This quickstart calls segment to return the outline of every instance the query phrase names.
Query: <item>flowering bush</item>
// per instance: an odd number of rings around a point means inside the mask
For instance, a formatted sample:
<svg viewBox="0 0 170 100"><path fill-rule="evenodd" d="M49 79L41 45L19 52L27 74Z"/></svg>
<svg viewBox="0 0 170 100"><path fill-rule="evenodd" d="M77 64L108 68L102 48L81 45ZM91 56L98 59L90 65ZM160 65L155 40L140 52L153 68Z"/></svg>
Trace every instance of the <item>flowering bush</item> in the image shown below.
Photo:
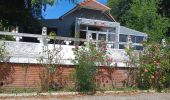
<svg viewBox="0 0 170 100"><path fill-rule="evenodd" d="M169 79L170 71L170 51L168 47L169 46L164 47L161 45L157 43L151 43L149 44L145 44L144 46L144 50L140 57L140 71L138 81L138 86L141 88L149 89L150 88L155 88L159 90L161 90L163 88L170 87L170 77Z"/></svg>
<svg viewBox="0 0 170 100"><path fill-rule="evenodd" d="M76 73L75 71L76 77L76 87L78 91L83 92L90 92L88 91L94 92L96 89L95 81L93 80L95 80L95 76L99 65L106 65L105 61L108 60L110 61L111 60L110 58L106 59L108 56L107 57L105 46L99 46L98 50L93 43L88 43L90 44L84 47L80 47L80 48L77 46L73 49L75 57L75 60L73 60L74 64L78 65L76 67Z"/></svg>

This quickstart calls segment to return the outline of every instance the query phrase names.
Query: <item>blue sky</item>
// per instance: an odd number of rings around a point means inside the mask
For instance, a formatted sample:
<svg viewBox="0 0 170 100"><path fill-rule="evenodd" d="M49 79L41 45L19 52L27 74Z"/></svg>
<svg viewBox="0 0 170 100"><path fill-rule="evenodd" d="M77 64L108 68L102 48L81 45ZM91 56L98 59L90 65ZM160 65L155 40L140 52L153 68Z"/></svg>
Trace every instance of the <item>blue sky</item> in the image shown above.
<svg viewBox="0 0 170 100"><path fill-rule="evenodd" d="M69 0L63 0L58 3L56 3L52 6L47 6L47 8L45 12L43 12L43 15L45 19L55 19L59 17L70 10L71 9L77 4L74 4L67 1ZM96 0L104 4L107 4L107 0Z"/></svg>

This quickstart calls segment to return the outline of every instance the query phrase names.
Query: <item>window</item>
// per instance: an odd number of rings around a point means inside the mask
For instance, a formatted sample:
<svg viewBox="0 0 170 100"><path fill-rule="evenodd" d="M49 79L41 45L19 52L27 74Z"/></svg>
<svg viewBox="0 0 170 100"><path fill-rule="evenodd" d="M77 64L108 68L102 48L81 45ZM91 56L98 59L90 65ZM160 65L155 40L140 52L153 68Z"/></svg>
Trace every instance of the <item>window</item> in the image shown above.
<svg viewBox="0 0 170 100"><path fill-rule="evenodd" d="M120 34L119 37L119 41L122 42L126 42L127 40L127 35Z"/></svg>
<svg viewBox="0 0 170 100"><path fill-rule="evenodd" d="M134 43L141 43L143 41L144 37L142 36L136 36L136 42Z"/></svg>
<svg viewBox="0 0 170 100"><path fill-rule="evenodd" d="M99 34L99 40L103 40L102 39L106 40L106 34Z"/></svg>
<svg viewBox="0 0 170 100"><path fill-rule="evenodd" d="M132 35L129 37L131 37L131 41L134 43L136 43L136 36Z"/></svg>
<svg viewBox="0 0 170 100"><path fill-rule="evenodd" d="M125 49L125 45L121 44L119 44L119 49Z"/></svg>
<svg viewBox="0 0 170 100"><path fill-rule="evenodd" d="M96 40L96 33L92 33L92 39Z"/></svg>
<svg viewBox="0 0 170 100"><path fill-rule="evenodd" d="M108 34L108 41L115 41L115 34Z"/></svg>
<svg viewBox="0 0 170 100"><path fill-rule="evenodd" d="M137 50L143 50L143 46L134 46L134 49Z"/></svg>

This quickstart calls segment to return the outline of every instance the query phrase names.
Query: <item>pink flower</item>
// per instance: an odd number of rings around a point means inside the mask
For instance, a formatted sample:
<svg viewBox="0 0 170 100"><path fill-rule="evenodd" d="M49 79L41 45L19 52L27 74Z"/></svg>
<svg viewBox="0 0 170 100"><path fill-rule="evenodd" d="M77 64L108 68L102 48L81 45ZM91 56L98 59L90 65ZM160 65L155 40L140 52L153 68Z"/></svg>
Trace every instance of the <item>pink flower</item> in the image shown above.
<svg viewBox="0 0 170 100"><path fill-rule="evenodd" d="M104 48L105 52L107 49L108 48Z"/></svg>
<svg viewBox="0 0 170 100"><path fill-rule="evenodd" d="M144 72L148 72L148 70L146 69L144 69Z"/></svg>
<svg viewBox="0 0 170 100"><path fill-rule="evenodd" d="M156 76L151 76L152 79L156 78L154 77Z"/></svg>
<svg viewBox="0 0 170 100"><path fill-rule="evenodd" d="M155 64L158 66L160 66L160 63L158 62Z"/></svg>
<svg viewBox="0 0 170 100"><path fill-rule="evenodd" d="M107 62L113 62L113 58L107 58Z"/></svg>

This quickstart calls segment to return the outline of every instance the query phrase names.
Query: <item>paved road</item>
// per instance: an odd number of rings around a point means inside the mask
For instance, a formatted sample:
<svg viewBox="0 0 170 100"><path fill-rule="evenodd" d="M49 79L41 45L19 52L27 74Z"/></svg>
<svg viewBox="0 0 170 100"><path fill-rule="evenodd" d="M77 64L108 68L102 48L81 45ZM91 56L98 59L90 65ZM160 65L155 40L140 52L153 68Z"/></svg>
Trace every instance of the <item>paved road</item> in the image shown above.
<svg viewBox="0 0 170 100"><path fill-rule="evenodd" d="M68 96L52 97L31 97L23 98L19 97L15 98L0 98L2 100L2 99L5 100L170 100L170 93L142 93L140 94L117 94L101 95L90 95L92 96L88 95L84 96L80 95L76 96Z"/></svg>

